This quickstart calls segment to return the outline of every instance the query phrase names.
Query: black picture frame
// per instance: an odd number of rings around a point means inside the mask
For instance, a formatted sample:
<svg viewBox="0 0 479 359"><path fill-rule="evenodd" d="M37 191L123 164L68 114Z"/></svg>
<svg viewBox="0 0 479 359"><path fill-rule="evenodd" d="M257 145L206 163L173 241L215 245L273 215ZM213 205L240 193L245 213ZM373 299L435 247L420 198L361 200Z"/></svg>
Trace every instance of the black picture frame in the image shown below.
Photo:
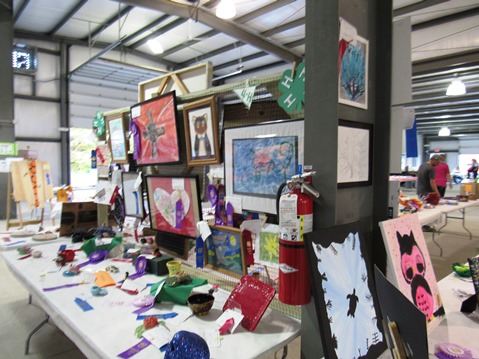
<svg viewBox="0 0 479 359"><path fill-rule="evenodd" d="M372 124L342 120L338 120L338 148L337 171L337 183L338 188L342 188L362 186L368 186L372 184L372 173L373 133L373 126Z"/></svg>

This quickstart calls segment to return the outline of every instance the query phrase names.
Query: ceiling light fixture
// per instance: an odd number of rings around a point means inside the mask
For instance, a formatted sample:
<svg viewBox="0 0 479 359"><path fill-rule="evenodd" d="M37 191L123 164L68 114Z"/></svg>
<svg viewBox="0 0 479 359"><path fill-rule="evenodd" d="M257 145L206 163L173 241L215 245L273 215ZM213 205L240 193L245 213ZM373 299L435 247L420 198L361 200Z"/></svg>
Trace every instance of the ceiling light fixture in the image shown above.
<svg viewBox="0 0 479 359"><path fill-rule="evenodd" d="M439 136L450 136L451 133L449 128L447 127L443 127L439 130L438 135Z"/></svg>
<svg viewBox="0 0 479 359"><path fill-rule="evenodd" d="M229 19L233 18L236 14L236 11L235 6L233 0L221 0L217 7L216 8L216 15L218 18L225 19Z"/></svg>
<svg viewBox="0 0 479 359"><path fill-rule="evenodd" d="M148 40L147 43L147 44L152 52L155 54L160 54L164 52L163 48L159 39L159 37L156 37L156 38Z"/></svg>
<svg viewBox="0 0 479 359"><path fill-rule="evenodd" d="M448 87L446 93L447 96L451 96L464 95L466 92L466 88L464 84L461 80L453 80L449 86Z"/></svg>

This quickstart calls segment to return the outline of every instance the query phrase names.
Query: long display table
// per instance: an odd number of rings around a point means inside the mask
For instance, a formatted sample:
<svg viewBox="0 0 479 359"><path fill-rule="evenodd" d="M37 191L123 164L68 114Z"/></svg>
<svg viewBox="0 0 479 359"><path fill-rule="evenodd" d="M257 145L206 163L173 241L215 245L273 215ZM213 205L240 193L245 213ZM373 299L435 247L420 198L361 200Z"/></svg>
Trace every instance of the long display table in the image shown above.
<svg viewBox="0 0 479 359"><path fill-rule="evenodd" d="M66 268L59 270L54 262L60 243L51 243L36 247L43 252L42 258L28 258L20 261L17 251L6 251L1 253L9 269L32 295L34 302L38 304L46 314L78 347L89 358L115 358L121 353L139 343L140 339L134 337L135 328L142 324L132 312L138 309L131 304L136 297L116 287L107 287L108 294L103 297L93 297L89 291L93 284L83 284L47 292L43 288L78 283L79 277L66 277L61 274ZM209 345L211 358L258 358L278 351L300 335L300 321L268 308L254 332L249 332L240 325L233 334L224 335L219 342L220 346ZM181 323L175 322L175 318L165 320L166 325L173 334L180 330L186 330L203 335L219 328L215 321L221 314L223 305L229 296L228 292L220 289L215 295L215 304L206 317L193 316ZM136 271L131 263L116 262L109 259L97 264L89 264L81 269L95 271L113 265L119 268L119 273L111 273L112 278L118 282L124 278L127 271L131 274ZM177 312L179 317L184 313L190 313L188 306L166 303L155 303L155 307L146 313L164 313ZM132 357L138 359L155 357L162 358L164 353L150 345ZM160 281L161 277L145 275L134 280L141 287ZM83 311L75 302L76 297L85 300L94 308L89 311ZM87 259L83 252L79 251L76 255L75 263L84 263ZM206 292L211 286L195 287L195 291ZM138 295L145 295L149 293L148 288Z"/></svg>

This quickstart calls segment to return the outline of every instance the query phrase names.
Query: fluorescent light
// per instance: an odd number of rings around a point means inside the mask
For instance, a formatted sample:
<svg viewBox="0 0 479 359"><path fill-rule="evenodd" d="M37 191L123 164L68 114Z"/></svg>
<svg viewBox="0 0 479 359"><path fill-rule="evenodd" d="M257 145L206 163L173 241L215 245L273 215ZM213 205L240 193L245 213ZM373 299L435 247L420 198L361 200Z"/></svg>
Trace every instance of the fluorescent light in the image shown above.
<svg viewBox="0 0 479 359"><path fill-rule="evenodd" d="M151 51L155 54L159 54L163 53L164 50L163 50L159 37L154 38L156 39L151 39L147 41L147 45L149 46Z"/></svg>
<svg viewBox="0 0 479 359"><path fill-rule="evenodd" d="M221 0L217 7L216 8L216 15L218 18L225 19L229 19L233 18L236 14L236 11L235 6L233 0Z"/></svg>
<svg viewBox="0 0 479 359"><path fill-rule="evenodd" d="M438 136L450 136L450 129L447 127L442 127L439 131Z"/></svg>
<svg viewBox="0 0 479 359"><path fill-rule="evenodd" d="M466 89L464 83L460 80L453 80L451 84L449 85L447 90L446 95L451 96L463 95L466 93Z"/></svg>
<svg viewBox="0 0 479 359"><path fill-rule="evenodd" d="M266 134L264 135L258 135L254 137L256 138L268 138L277 137L277 134Z"/></svg>

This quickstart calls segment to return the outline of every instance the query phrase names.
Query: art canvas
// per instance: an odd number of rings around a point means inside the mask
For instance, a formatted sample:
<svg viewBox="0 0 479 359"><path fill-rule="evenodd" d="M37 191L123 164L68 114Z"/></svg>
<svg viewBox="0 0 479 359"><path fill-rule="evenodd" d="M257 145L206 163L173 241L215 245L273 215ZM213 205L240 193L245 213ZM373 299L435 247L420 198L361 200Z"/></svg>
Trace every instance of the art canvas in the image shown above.
<svg viewBox="0 0 479 359"><path fill-rule="evenodd" d="M260 231L256 245L257 250L255 250L256 257L255 260L259 263L275 267L279 267L279 226L275 224L266 224Z"/></svg>
<svg viewBox="0 0 479 359"><path fill-rule="evenodd" d="M130 117L136 126L133 132L134 142L136 142L135 152L137 153L137 165L144 165L174 163L178 163L180 159L179 141L178 136L176 102L175 91L156 97L135 105L130 108Z"/></svg>
<svg viewBox="0 0 479 359"><path fill-rule="evenodd" d="M419 219L416 213L385 221L379 223L388 256L388 264L387 277L401 292L423 312L428 325L428 332L436 327L445 315L433 267L431 262Z"/></svg>
<svg viewBox="0 0 479 359"><path fill-rule="evenodd" d="M368 53L369 41L357 35L354 38L347 41L344 39L340 39L339 48L340 48L339 59L339 71L338 98L339 102L345 104L363 109L367 109L368 105Z"/></svg>
<svg viewBox="0 0 479 359"><path fill-rule="evenodd" d="M312 280L313 296L317 312L324 353L326 358L378 358L386 349L386 345L374 283L373 274L367 259L366 245L359 232L359 222L358 222L311 232L305 235L306 248Z"/></svg>
<svg viewBox="0 0 479 359"><path fill-rule="evenodd" d="M196 225L201 219L201 209L199 203L199 186L197 177L187 177L155 176L146 176L146 182L151 228L156 230L175 234L193 238L197 238L197 229Z"/></svg>
<svg viewBox="0 0 479 359"><path fill-rule="evenodd" d="M144 217L143 195L142 184L142 172L122 172L122 184L123 194L125 206L125 211L126 215L143 219Z"/></svg>
<svg viewBox="0 0 479 359"><path fill-rule="evenodd" d="M242 242L241 231L236 228L221 226L213 226L211 229L211 235L205 240L205 262L207 266L237 277L246 274L246 269L243 245Z"/></svg>
<svg viewBox="0 0 479 359"><path fill-rule="evenodd" d="M258 195L263 196L275 197L279 186L297 173L297 146L298 140L297 136L279 136L277 137L237 139L233 139L233 193L238 194Z"/></svg>

